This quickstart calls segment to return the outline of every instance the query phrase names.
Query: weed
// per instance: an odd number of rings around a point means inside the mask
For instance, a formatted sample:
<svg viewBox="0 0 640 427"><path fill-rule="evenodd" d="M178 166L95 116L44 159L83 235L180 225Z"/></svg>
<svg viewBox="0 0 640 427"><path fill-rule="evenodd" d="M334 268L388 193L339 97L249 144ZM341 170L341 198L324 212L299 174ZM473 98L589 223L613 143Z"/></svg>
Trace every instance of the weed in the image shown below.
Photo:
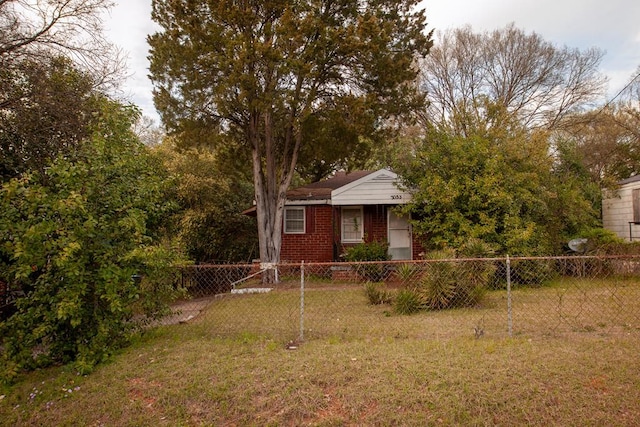
<svg viewBox="0 0 640 427"><path fill-rule="evenodd" d="M391 292L389 290L385 289L383 284L371 282L367 282L364 286L366 296L370 304L375 305L386 304L390 304L393 299Z"/></svg>

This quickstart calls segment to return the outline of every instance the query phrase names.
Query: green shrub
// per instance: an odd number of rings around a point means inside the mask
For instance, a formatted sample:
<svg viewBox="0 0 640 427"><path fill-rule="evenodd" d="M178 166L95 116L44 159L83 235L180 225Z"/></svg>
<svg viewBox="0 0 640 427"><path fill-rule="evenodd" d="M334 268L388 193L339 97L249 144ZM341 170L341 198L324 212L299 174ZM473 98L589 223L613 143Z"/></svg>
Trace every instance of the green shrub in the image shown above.
<svg viewBox="0 0 640 427"><path fill-rule="evenodd" d="M100 118L92 135L79 152L79 160L57 158L41 176L31 175L9 181L0 188L0 260L7 260L0 277L20 292L14 314L0 324L0 378L10 381L21 371L59 363L74 362L79 372L86 372L125 345L136 331L138 315L159 316L165 311L167 303L179 296L174 287L175 266L181 262L179 251L163 242L162 233L176 206L172 200L173 182L130 129L136 112L105 99ZM143 277L142 281L135 280L136 274Z"/></svg>
<svg viewBox="0 0 640 427"><path fill-rule="evenodd" d="M377 241L371 242L363 242L350 247L346 248L345 253L345 260L350 262L369 261L387 261L391 259L390 255L388 253L388 243Z"/></svg>
<svg viewBox="0 0 640 427"><path fill-rule="evenodd" d="M397 294L394 303L394 311L399 314L412 314L417 312L421 310L423 306L421 295L417 291L413 290L405 289L401 289Z"/></svg>
<svg viewBox="0 0 640 427"><path fill-rule="evenodd" d="M401 282L406 283L413 279L416 274L417 270L415 264L404 263L396 267L396 274L398 278Z"/></svg>
<svg viewBox="0 0 640 427"><path fill-rule="evenodd" d="M364 279L369 281L378 282L382 280L386 273L386 265L379 263L367 263L374 261L387 261L392 258L388 253L388 243L384 242L375 241L360 243L354 246L346 248L344 259L349 262L357 263L355 267L358 272Z"/></svg>
<svg viewBox="0 0 640 427"><path fill-rule="evenodd" d="M420 291L426 308L433 309L442 309L451 307L456 295L456 288L455 265L448 261L441 261L428 264L426 273L423 277L420 283Z"/></svg>
<svg viewBox="0 0 640 427"><path fill-rule="evenodd" d="M556 267L555 262L551 260L533 259L526 259L522 260L511 260L511 283L518 285L522 285L532 287L539 287L557 277L558 273Z"/></svg>
<svg viewBox="0 0 640 427"><path fill-rule="evenodd" d="M453 250L430 253L430 258L435 261L428 264L424 275L419 283L417 290L425 307L434 310L474 306L480 301L486 289L494 268L494 264L488 261L481 260L460 262L453 259Z"/></svg>
<svg viewBox="0 0 640 427"><path fill-rule="evenodd" d="M392 301L392 294L388 290L384 289L384 285L378 283L368 282L364 285L365 293L370 304L373 305L390 304Z"/></svg>

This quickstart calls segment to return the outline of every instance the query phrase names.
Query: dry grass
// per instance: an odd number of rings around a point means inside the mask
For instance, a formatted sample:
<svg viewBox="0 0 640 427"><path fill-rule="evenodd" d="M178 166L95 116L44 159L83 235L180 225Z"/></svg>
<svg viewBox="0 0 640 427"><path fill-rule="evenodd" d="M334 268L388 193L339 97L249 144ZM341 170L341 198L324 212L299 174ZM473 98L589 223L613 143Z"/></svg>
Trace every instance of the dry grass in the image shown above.
<svg viewBox="0 0 640 427"><path fill-rule="evenodd" d="M326 290L316 286L305 295L305 342L295 350L286 350L286 343L299 335L300 298L293 290L216 299L201 316L189 323L157 328L88 377L79 377L66 367L29 374L21 383L0 392L0 425L169 425L409 425L636 425L640 416L640 347L638 318L615 312L621 300L637 297L637 286L627 283L606 294L598 282L576 290L565 281L542 289L519 289L514 292L514 338L507 338L503 292L490 292L481 308L404 316L393 315L388 306L368 306L361 287ZM600 295L595 304L580 303L579 292ZM472 328L482 323L487 333L480 339L475 339ZM550 313L552 320L538 319L541 313Z"/></svg>

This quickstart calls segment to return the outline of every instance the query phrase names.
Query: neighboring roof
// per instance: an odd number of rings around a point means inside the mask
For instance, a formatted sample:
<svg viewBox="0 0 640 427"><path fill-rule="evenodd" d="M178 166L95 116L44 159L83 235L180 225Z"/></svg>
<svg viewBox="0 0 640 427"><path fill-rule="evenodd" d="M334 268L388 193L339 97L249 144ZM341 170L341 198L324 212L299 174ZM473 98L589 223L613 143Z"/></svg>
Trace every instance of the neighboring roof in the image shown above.
<svg viewBox="0 0 640 427"><path fill-rule="evenodd" d="M640 181L640 175L638 175L619 181L618 180L618 184L622 185L626 184Z"/></svg>

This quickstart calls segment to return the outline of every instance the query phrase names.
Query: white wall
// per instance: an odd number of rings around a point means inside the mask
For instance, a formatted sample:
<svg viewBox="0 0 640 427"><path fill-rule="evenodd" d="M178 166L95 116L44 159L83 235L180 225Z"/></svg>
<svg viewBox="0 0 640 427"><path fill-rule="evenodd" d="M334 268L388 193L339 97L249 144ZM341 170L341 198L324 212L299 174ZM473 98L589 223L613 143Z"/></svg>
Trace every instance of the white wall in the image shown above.
<svg viewBox="0 0 640 427"><path fill-rule="evenodd" d="M410 194L399 189L396 185L397 179L397 175L389 171L384 170L380 170L343 187L334 190L331 197L332 205L338 206L357 205L396 205L408 203L411 198Z"/></svg>
<svg viewBox="0 0 640 427"><path fill-rule="evenodd" d="M628 241L630 237L629 228L629 222L633 220L633 213L632 190L640 188L640 181L621 185L617 194L613 194L605 195L602 208L603 227L614 232L620 237ZM640 225L632 225L633 240L640 240Z"/></svg>

